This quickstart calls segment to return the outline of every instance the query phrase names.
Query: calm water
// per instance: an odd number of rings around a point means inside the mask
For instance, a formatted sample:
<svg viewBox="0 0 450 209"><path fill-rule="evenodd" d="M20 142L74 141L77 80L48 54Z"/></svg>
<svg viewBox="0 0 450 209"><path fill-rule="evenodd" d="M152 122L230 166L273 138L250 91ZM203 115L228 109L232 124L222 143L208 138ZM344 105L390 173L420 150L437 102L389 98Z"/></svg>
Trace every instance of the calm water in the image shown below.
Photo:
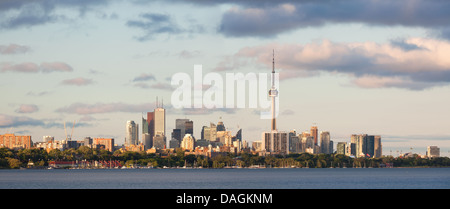
<svg viewBox="0 0 450 209"><path fill-rule="evenodd" d="M125 189L248 189L450 189L450 168L362 168L332 169L328 168L322 169L299 169L142 169L126 170L114 169L108 170L104 169L88 170L0 170L0 189L6 189Z"/></svg>

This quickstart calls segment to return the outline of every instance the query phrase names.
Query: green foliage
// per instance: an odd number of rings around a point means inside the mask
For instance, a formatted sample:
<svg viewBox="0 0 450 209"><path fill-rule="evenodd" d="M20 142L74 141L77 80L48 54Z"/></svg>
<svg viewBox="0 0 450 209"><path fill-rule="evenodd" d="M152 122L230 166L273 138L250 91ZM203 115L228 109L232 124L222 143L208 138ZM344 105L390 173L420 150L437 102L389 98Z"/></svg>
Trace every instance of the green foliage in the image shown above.
<svg viewBox="0 0 450 209"><path fill-rule="evenodd" d="M25 167L30 160L36 166L47 166L49 161L58 160L77 161L88 160L86 161L101 160L118 160L124 165L148 166L157 167L181 167L185 166L192 167L194 166L206 168L222 168L235 166L242 167L260 166L271 167L307 167L311 168L348 167L381 167L388 163L393 163L394 167L450 167L450 158L446 157L430 158L421 158L416 155L409 158L395 158L390 156L379 158L353 158L339 154L319 154L297 153L286 155L278 155L260 156L249 153L241 153L236 156L232 154L215 156L212 159L204 156L186 155L182 149L177 149L175 153L171 155L162 157L144 152L139 152L125 151L127 152L116 151L113 153L103 149L94 149L84 146L77 149L69 149L62 151L56 149L49 152L39 149L22 149L17 151L6 148L0 148L0 168L7 169Z"/></svg>

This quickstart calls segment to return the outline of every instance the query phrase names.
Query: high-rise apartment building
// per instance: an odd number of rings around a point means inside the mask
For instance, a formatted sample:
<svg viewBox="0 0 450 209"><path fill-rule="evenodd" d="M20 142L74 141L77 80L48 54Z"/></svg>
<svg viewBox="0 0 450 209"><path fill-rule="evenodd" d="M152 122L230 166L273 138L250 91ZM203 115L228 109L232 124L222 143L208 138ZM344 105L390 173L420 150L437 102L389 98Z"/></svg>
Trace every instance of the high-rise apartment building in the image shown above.
<svg viewBox="0 0 450 209"><path fill-rule="evenodd" d="M111 152L114 152L114 138L94 138L93 143L94 147L95 145L97 149L99 147L103 147L107 150Z"/></svg>
<svg viewBox="0 0 450 209"><path fill-rule="evenodd" d="M381 136L379 135L375 135L374 138L374 157L376 158L378 158L382 157L382 151Z"/></svg>
<svg viewBox="0 0 450 209"><path fill-rule="evenodd" d="M3 134L5 135L0 135L0 147L6 147L10 149L29 149L32 147L33 143L31 139L31 136L17 136L13 134Z"/></svg>
<svg viewBox="0 0 450 209"><path fill-rule="evenodd" d="M436 146L429 146L428 145L427 150L426 156L430 158L435 157L439 157L440 155L440 148Z"/></svg>

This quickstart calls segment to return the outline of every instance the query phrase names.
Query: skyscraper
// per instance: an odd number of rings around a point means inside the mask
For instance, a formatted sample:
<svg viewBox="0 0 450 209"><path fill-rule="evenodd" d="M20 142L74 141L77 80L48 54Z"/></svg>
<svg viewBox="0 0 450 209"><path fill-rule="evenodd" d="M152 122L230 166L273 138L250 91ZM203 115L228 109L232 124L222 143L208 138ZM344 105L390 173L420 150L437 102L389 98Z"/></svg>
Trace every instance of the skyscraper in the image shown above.
<svg viewBox="0 0 450 209"><path fill-rule="evenodd" d="M318 130L317 126L312 126L311 129L311 133L310 133L314 140L314 145L318 145Z"/></svg>
<svg viewBox="0 0 450 209"><path fill-rule="evenodd" d="M378 158L382 157L382 151L381 136L377 135L375 135L374 138L374 157L376 158Z"/></svg>
<svg viewBox="0 0 450 209"><path fill-rule="evenodd" d="M136 145L138 144L139 136L138 138L139 133L138 128L138 124L137 124L133 121L127 121L126 126L126 144L127 146L132 145Z"/></svg>
<svg viewBox="0 0 450 209"><path fill-rule="evenodd" d="M322 131L320 134L321 142L320 141L321 147L320 145L321 151L321 153L328 154L332 153L331 152L332 147L330 147L331 143L330 138L330 133L326 131Z"/></svg>
<svg viewBox="0 0 450 209"><path fill-rule="evenodd" d="M180 129L181 138L182 140L186 132L186 122L190 121L188 120L190 119L176 119L176 124L175 124L176 129Z"/></svg>
<svg viewBox="0 0 450 209"><path fill-rule="evenodd" d="M162 149L166 147L166 143L165 120L165 110L162 103L160 107L158 101L157 100L156 104L156 108L154 110L154 125L153 142L153 146Z"/></svg>

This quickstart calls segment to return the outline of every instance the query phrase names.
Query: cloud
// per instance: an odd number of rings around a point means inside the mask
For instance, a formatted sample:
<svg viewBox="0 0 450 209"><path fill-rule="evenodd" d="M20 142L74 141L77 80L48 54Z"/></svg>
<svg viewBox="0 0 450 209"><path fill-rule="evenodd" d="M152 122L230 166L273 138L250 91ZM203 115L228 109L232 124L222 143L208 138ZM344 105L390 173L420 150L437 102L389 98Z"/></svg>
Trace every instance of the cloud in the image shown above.
<svg viewBox="0 0 450 209"><path fill-rule="evenodd" d="M421 27L431 29L436 29L450 26L448 19L450 19L450 2L446 1L431 1L425 0L403 1L382 1L372 0L363 2L355 0L348 0L345 1L268 1L264 3L256 4L249 1L234 1L234 6L223 14L221 22L218 31L227 36L243 37L247 36L268 37L273 37L279 34L302 28L311 27L319 27L331 23L362 23L371 25Z"/></svg>
<svg viewBox="0 0 450 209"><path fill-rule="evenodd" d="M16 0L5 0L0 2L0 12L2 15L0 22L0 28L9 29L14 29L26 27L26 28L31 27L70 20L70 17L65 13L58 13L58 9L63 9L68 8L74 11L78 10L78 15L83 16L87 12L96 7L108 5L107 4L112 1L102 0L76 0L60 1L56 0L40 1Z"/></svg>
<svg viewBox="0 0 450 209"><path fill-rule="evenodd" d="M42 96L50 94L51 92L46 91L36 92L36 93L32 91L29 92L25 95L30 96Z"/></svg>
<svg viewBox="0 0 450 209"><path fill-rule="evenodd" d="M39 72L39 67L37 64L29 62L25 62L25 63L16 64L4 63L0 63L0 72L8 72L6 71L14 72L31 73L35 73Z"/></svg>
<svg viewBox="0 0 450 209"><path fill-rule="evenodd" d="M30 48L28 46L24 46L15 44L11 44L7 45L0 45L0 54L8 55L11 54L19 54L26 53L30 51Z"/></svg>
<svg viewBox="0 0 450 209"><path fill-rule="evenodd" d="M450 61L447 57L450 52L450 42L441 40L421 38L411 38L403 40L382 44L371 42L339 43L335 43L328 40L323 40L305 44L278 44L274 43L258 46L242 48L235 54L231 57L238 57L241 63L243 58L247 58L251 62L258 64L264 64L268 69L272 67L272 50L275 49L276 68L280 73L280 79L285 71L290 78L297 76L312 76L317 75L321 72L342 73L356 78L353 83L361 87L368 88L391 87L405 88L415 90L425 89L433 86L450 84ZM230 60L232 67L233 59Z"/></svg>
<svg viewBox="0 0 450 209"><path fill-rule="evenodd" d="M201 55L201 52L197 50L193 51L190 51L184 50L182 51L177 54L179 58L183 58L188 59L197 57Z"/></svg>
<svg viewBox="0 0 450 209"><path fill-rule="evenodd" d="M73 68L67 64L65 63L59 62L55 62L51 63L43 62L45 63L41 63L40 68L41 71L45 73L52 72L56 72L54 71L61 72L72 72L73 70Z"/></svg>
<svg viewBox="0 0 450 209"><path fill-rule="evenodd" d="M31 73L35 73L42 72L46 73L55 72L72 72L73 68L69 65L65 63L61 62L51 62L53 63L44 62L39 65L36 64L31 62L27 62L18 64L6 63L0 63L0 72L12 72Z"/></svg>
<svg viewBox="0 0 450 209"><path fill-rule="evenodd" d="M142 74L138 76L133 79L133 82L142 81L155 80L155 78L152 74L148 74L142 73Z"/></svg>
<svg viewBox="0 0 450 209"><path fill-rule="evenodd" d="M29 117L21 116L14 116L2 114L0 114L0 128L14 127L25 126L45 126L45 123L39 120L34 119Z"/></svg>
<svg viewBox="0 0 450 209"><path fill-rule="evenodd" d="M65 107L57 108L56 112L62 113L81 114L79 115L96 114L116 112L134 112L138 113L141 112L145 112L155 109L155 103L133 104L128 104L117 102L119 103L99 103L93 104L75 103Z"/></svg>
<svg viewBox="0 0 450 209"><path fill-rule="evenodd" d="M37 112L39 110L38 106L31 104L23 104L14 112L21 113L30 113Z"/></svg>
<svg viewBox="0 0 450 209"><path fill-rule="evenodd" d="M88 79L80 77L76 78L70 79L67 79L62 81L61 84L66 85L70 85L83 86L93 84L93 80L92 79Z"/></svg>
<svg viewBox="0 0 450 209"><path fill-rule="evenodd" d="M191 24L185 28L180 27L171 16L167 14L151 13L144 13L140 15L139 14L140 20L131 20L127 21L126 26L131 27L138 28L142 30L144 34L141 36L135 38L140 41L145 41L153 39L157 35L161 34L172 35L176 35L184 33L195 33L203 31L203 27L199 25L195 24Z"/></svg>

